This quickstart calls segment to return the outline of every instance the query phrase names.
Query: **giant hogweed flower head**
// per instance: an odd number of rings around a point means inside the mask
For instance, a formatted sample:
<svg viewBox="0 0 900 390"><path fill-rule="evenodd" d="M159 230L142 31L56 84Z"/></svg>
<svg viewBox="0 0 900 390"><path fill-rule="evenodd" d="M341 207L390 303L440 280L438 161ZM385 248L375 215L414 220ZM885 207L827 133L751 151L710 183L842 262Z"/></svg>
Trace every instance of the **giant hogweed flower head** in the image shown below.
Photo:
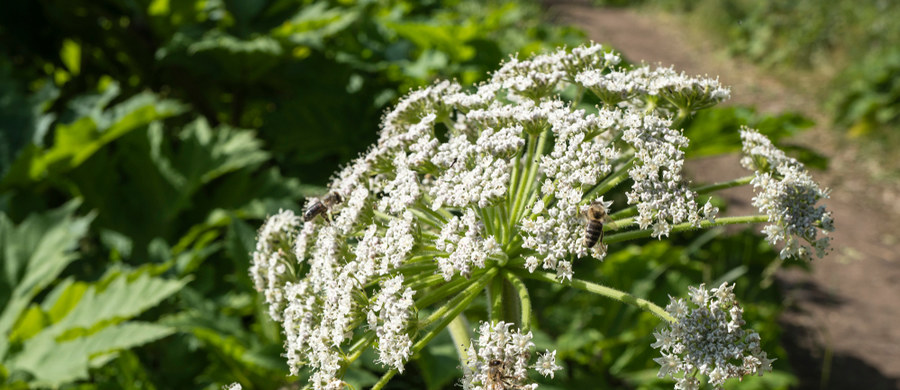
<svg viewBox="0 0 900 390"><path fill-rule="evenodd" d="M769 139L755 130L745 128L740 131L743 144L743 156L741 162L744 167L754 171L755 176L751 182L756 193L752 204L767 215L769 224L763 230L769 242L773 245L784 241L784 246L780 253L781 258L792 257L811 259L813 250L820 259L829 248L831 239L826 235L834 229L832 215L822 206L816 206L817 201L829 198L829 191L821 188L817 185L801 163L785 154L774 146Z"/></svg>
<svg viewBox="0 0 900 390"><path fill-rule="evenodd" d="M734 285L723 284L708 291L703 285L690 289L690 302L675 297L665 309L675 320L653 333L657 341L650 346L660 350L663 356L654 360L661 365L658 377L670 376L676 379L676 389L698 389L700 384L697 374L705 375L715 388L721 389L726 380L771 371L772 360L760 348L760 339L758 333L744 329L743 310L738 304L733 292Z"/></svg>
<svg viewBox="0 0 900 390"><path fill-rule="evenodd" d="M411 92L383 117L378 142L335 174L327 189L345 200L323 215L303 223L289 211L272 216L261 229L250 272L258 289L265 293L271 317L281 323L285 336L285 354L292 376L308 372L314 389L337 389L343 386L340 376L346 366L371 348L377 351L377 360L389 370L379 388L435 335L457 319L486 287L505 281L519 289L522 316L515 324L527 329L530 300L520 277L577 284L590 291L620 300L622 294L575 279L573 264L589 257L602 260L608 250L605 240L586 248L584 212L592 205L610 217L605 230L631 229L607 241L666 236L673 232L702 227L716 217L716 209L692 189L681 173L688 140L675 126L687 114L728 97L728 92L713 79L691 78L667 69L618 68L619 57L594 44L523 59L512 58L486 82L468 90L450 80ZM527 387L523 366L530 337L508 331L511 321L502 312L504 305L491 303L493 331L484 328L468 366L468 384L484 383L485 368L498 359L507 380ZM559 93L573 84L580 91L594 91L599 97L617 90L616 98L592 108L564 101ZM554 353L547 351L533 368L548 376L557 368ZM487 334L502 334L518 340L520 350L498 349L507 339L492 340ZM632 183L626 195L613 203L614 189L623 183ZM672 317L650 302L641 303L663 318ZM625 91L618 83L634 84Z"/></svg>

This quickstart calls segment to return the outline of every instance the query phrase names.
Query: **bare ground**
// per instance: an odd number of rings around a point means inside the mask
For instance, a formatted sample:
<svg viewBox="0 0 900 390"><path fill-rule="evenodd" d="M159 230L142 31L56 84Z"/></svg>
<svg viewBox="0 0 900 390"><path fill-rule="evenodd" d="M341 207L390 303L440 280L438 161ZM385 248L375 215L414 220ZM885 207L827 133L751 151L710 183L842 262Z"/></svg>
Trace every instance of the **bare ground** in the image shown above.
<svg viewBox="0 0 900 390"><path fill-rule="evenodd" d="M834 213L836 230L833 234L833 253L813 263L813 273L780 271L778 279L788 302L781 321L784 331L783 345L788 349L790 360L801 380L798 389L900 389L900 327L894 323L900 319L900 255L896 250L900 241L900 205L897 184L879 182L872 177L881 168L861 157L861 152L837 132L827 128L830 120L815 103L814 92L804 88L804 82L785 82L752 65L730 58L699 30L687 26L685 20L652 12L592 7L583 1L545 1L552 20L581 26L592 40L612 46L632 62L660 63L692 74L718 76L723 83L732 87L732 104L754 106L763 114L777 114L787 110L800 112L819 124L790 141L811 148L831 158L830 170L812 173L819 182L832 189L832 197L824 203ZM687 167L695 181L705 182L742 176L746 173L739 165L737 156L723 156L694 162ZM740 215L753 212L748 204L752 194L747 187L724 193L730 203L729 214Z"/></svg>

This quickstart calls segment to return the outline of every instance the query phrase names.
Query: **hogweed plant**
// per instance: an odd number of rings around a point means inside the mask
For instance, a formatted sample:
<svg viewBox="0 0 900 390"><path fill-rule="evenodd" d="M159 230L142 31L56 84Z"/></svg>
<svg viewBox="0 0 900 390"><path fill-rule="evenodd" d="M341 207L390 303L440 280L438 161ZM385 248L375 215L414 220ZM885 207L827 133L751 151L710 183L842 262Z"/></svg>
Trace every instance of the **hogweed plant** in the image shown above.
<svg viewBox="0 0 900 390"><path fill-rule="evenodd" d="M448 329L458 349L463 389L535 389L529 371L552 378L559 367L554 350L533 354L531 301L523 278L562 285L629 303L656 315L661 322L653 347L659 349L659 377L672 376L678 389L698 388L702 379L718 388L727 380L772 370L757 333L743 328L742 311L729 285L692 288L689 300L674 298L665 308L618 290L581 279L573 272L573 262L603 261L610 244L724 225L764 223L767 241L782 247L781 258L822 256L828 248L831 215L815 203L829 195L814 183L802 164L781 152L764 136L752 129L742 129L743 165L751 171L747 177L694 188L681 174L688 140L678 126L693 113L727 99L731 92L714 78L689 77L670 68L619 67L620 56L596 44L505 62L490 80L469 90L449 80L410 93L383 117L378 143L337 173L328 187L328 202L311 200L303 217L286 210L270 217L260 230L250 272L258 290L263 293L272 319L281 323L286 340L284 353L292 375L310 374L308 386L317 389L339 389L348 385L340 379L347 366L371 347L388 371L372 388L380 389L440 332ZM720 217L709 199L712 192L743 185L753 185L758 215ZM464 316L479 295L485 294L489 320L479 324L474 340ZM561 97L594 94L601 104L592 107ZM585 238L589 223L594 224L596 242ZM595 216L589 221L584 216L590 208ZM614 190L626 195L613 201Z"/></svg>

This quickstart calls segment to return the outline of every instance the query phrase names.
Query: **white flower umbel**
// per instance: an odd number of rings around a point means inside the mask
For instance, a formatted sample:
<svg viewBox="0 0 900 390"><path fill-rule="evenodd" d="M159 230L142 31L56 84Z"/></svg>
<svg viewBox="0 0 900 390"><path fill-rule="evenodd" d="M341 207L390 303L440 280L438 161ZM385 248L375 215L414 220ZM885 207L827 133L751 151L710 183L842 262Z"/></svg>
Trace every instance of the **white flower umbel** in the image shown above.
<svg viewBox="0 0 900 390"><path fill-rule="evenodd" d="M780 253L781 258L794 257L811 260L813 250L820 259L830 247L830 238L826 235L834 229L832 215L822 206L815 206L818 201L829 197L828 191L822 189L816 184L800 162L787 156L779 150L763 135L752 129L744 128L741 132L744 156L741 161L745 168L754 170L755 176L751 182L756 193L753 203L761 212L767 214L769 223L763 230L772 246L782 242L784 246Z"/></svg>
<svg viewBox="0 0 900 390"><path fill-rule="evenodd" d="M627 128L622 138L634 147L636 160L629 173L633 181L632 191L628 192L628 203L637 205L639 215L636 222L643 229L653 227L652 237L660 237L669 235L671 223L688 222L697 228L702 220L712 218L710 209L702 210L698 208L697 194L688 188L682 176L684 160L684 150L690 141L678 131L669 128L670 121L649 115L628 114L625 118Z"/></svg>
<svg viewBox="0 0 900 390"><path fill-rule="evenodd" d="M277 321L281 319L281 313L284 309L283 289L286 282L294 278L293 272L298 265L292 249L294 240L297 236L302 224L301 218L289 210L283 210L268 218L259 231L255 250L252 255L252 262L250 268L250 274L257 291L262 292L269 309L270 316Z"/></svg>
<svg viewBox="0 0 900 390"><path fill-rule="evenodd" d="M718 389L722 388L725 381L730 378L739 378L772 370L771 364L774 359L768 359L766 353L760 349L760 339L758 333L744 329L743 310L738 304L733 293L734 286L724 283L718 287L707 291L703 285L697 288L690 288L690 303L674 297L665 310L675 319L653 333L657 341L650 346L660 350L662 357L653 359L662 366L658 374L660 378L671 376L677 380L676 389L697 389L700 383L697 374L706 375L709 383Z"/></svg>
<svg viewBox="0 0 900 390"><path fill-rule="evenodd" d="M468 360L463 367L463 376L461 383L463 389L523 389L535 390L539 385L530 381L527 374L529 369L534 369L544 376L553 377L554 373L561 368L555 361L556 351L548 351L540 356L535 364L529 365L533 346L531 332L523 333L517 329L510 331L513 324L500 321L493 325L488 322L482 322L478 331L479 336L469 347L467 352Z"/></svg>
<svg viewBox="0 0 900 390"><path fill-rule="evenodd" d="M469 209L462 218L455 216L444 225L440 233L440 237L435 242L435 249L448 253L448 257L436 257L438 267L444 279L448 281L457 273L466 277L470 276L473 268L483 268L489 255L498 253L501 249L493 237L481 238L483 228L473 210Z"/></svg>
<svg viewBox="0 0 900 390"><path fill-rule="evenodd" d="M285 353L292 375L308 372L313 389L337 389L344 385L339 375L368 349L375 348L387 372L373 388L380 389L440 332L451 327L456 337L468 338L460 317L482 293L488 291L490 319L508 321L482 331L465 383L478 387L493 379L529 389L525 373L531 334L509 333L511 316L527 333L532 314L525 278L567 285L636 305L670 321L671 316L651 302L577 278L575 269L586 258L602 259L616 242L653 236L661 238L680 231L732 223L754 223L767 218L780 229L769 236L792 243L790 237L810 238L810 224L830 225L830 217L804 206L820 195L796 165L756 140L751 155L764 157L772 168L757 166L759 188L773 188L756 197L766 215L715 218L717 210L696 190L681 176L687 139L677 125L695 110L725 99L729 93L713 79L687 77L669 68L616 68L620 57L594 44L523 59L511 58L487 81L470 90L447 80L411 92L383 117L378 142L335 174L326 191L343 201L329 206L328 218L315 218L302 224L297 216L286 211L271 218L261 229L251 271L256 287L265 294L271 317L281 323L285 336ZM548 350L532 367L544 375L554 375L556 355ZM579 103L583 94L596 93L604 105L592 108ZM750 183L741 179L710 186L713 190ZM592 214L590 239L585 212L593 205L603 209ZM563 100L571 91L577 94L574 102Z"/></svg>
<svg viewBox="0 0 900 390"><path fill-rule="evenodd" d="M369 309L367 320L370 328L375 330L378 340L379 361L393 367L402 373L404 365L410 354L412 343L406 331L407 323L412 315L411 311L414 303L412 299L415 292L408 287L404 287L402 274L382 282L382 287Z"/></svg>

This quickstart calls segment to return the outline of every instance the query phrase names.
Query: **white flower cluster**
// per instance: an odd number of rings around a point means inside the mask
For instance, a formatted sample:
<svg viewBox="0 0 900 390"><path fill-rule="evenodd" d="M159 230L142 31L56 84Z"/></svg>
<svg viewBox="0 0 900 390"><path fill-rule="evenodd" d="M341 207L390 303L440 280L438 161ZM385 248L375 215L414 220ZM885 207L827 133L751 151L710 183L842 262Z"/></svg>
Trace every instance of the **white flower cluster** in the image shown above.
<svg viewBox="0 0 900 390"><path fill-rule="evenodd" d="M826 235L834 229L832 216L824 206L815 206L818 201L829 197L828 191L822 189L815 183L802 164L796 160L787 156L773 145L769 139L755 130L744 128L741 132L743 151L742 165L746 168L755 171L755 176L751 182L756 193L752 204L768 216L769 223L763 230L772 246L784 241L784 247L780 252L781 258L794 257L811 260L813 250L820 259L829 248L831 238ZM824 235L818 237L820 230Z"/></svg>
<svg viewBox="0 0 900 390"><path fill-rule="evenodd" d="M543 179L541 187L537 193L537 200L531 208L532 215L522 222L523 247L535 250L539 256L530 256L525 264L532 273L539 265L546 269L556 269L559 279L572 279L571 262L566 259L569 255L586 256L588 251L582 244L585 227L585 222L582 216L585 206L582 200L587 190L612 171L611 162L620 156L613 143L613 136L618 132L621 115L620 111L600 110L598 115L586 113L582 110L571 111L567 108L562 108L549 118L549 125L554 137L553 149L539 161ZM599 244L592 254L601 260L605 254ZM547 208L545 199L555 201Z"/></svg>
<svg viewBox="0 0 900 390"><path fill-rule="evenodd" d="M489 128L485 129L475 142L470 142L465 134L453 135L448 142L440 145L433 160L434 164L444 170L435 180L429 192L434 199L431 209L436 210L446 206L461 208L469 206L487 207L506 195L511 166L508 155L518 149L524 142L519 134L522 127L512 127L495 131Z"/></svg>
<svg viewBox="0 0 900 390"><path fill-rule="evenodd" d="M636 160L629 173L634 183L631 191L627 193L629 204L637 204L639 215L636 222L643 229L653 226L652 237L660 237L669 234L672 223L688 222L698 227L703 219L713 219L717 211L709 201L701 210L698 206L696 193L687 188L682 176L682 170L684 162L684 149L690 141L678 131L669 128L670 121L653 116L640 116L636 114L629 114L624 118L627 124L623 139L634 147Z"/></svg>
<svg viewBox="0 0 900 390"><path fill-rule="evenodd" d="M393 367L402 373L404 368L404 363L410 354L410 349L412 342L406 332L407 321L409 321L414 302L412 298L415 292L408 287L403 287L403 275L397 275L382 283L382 288L371 305L367 317L369 326L376 331L378 341L379 360L383 363Z"/></svg>
<svg viewBox="0 0 900 390"><path fill-rule="evenodd" d="M270 316L277 321L281 319L281 313L284 308L283 288L286 282L292 278L294 269L297 265L297 260L292 251L293 242L301 227L302 219L289 210L281 210L276 214L269 217L262 226L258 234L256 246L249 271L257 291L262 292L269 309Z"/></svg>
<svg viewBox="0 0 900 390"><path fill-rule="evenodd" d="M468 209L462 218L455 216L445 224L441 230L439 239L434 242L437 250L449 253L447 257L436 257L438 268L445 280L450 281L456 272L466 277L470 276L473 267L484 268L487 256L501 252L499 246L494 237L481 238L482 226L473 210Z"/></svg>
<svg viewBox="0 0 900 390"><path fill-rule="evenodd" d="M682 72L678 72L671 68L659 68L652 71L647 70L640 72L649 75L648 94L657 95L662 97L675 108L681 110L697 110L709 107L730 98L730 89L720 85L718 79L691 77Z"/></svg>
<svg viewBox="0 0 900 390"><path fill-rule="evenodd" d="M258 287L265 292L272 318L281 321L286 338L285 349L292 375L305 366L311 367L313 389L340 388L339 374L347 364L348 346L374 331L380 362L399 371L413 352L410 347L419 309L410 298L425 278L438 274L445 280L476 277L490 266L524 266L533 271L539 267L557 272L559 279L571 279L573 258L591 255L602 259L606 247L601 241L589 252L584 243L586 224L582 214L592 201L604 202L600 185L608 177L623 177L633 148L637 161L630 173L636 184L628 199L639 208L642 227L653 225L657 236L667 233L670 224L701 219L692 193L681 183L684 137L652 113L667 115L669 111L654 112L650 86L628 96L630 101L590 110L560 100L560 90L578 82L577 75L621 71L612 69L620 60L616 54L603 51L600 45L590 45L505 63L489 81L467 91L455 82L445 81L411 92L383 117L378 142L336 174L327 191L343 202L328 205L327 218L316 217L302 225L294 214L279 217L288 228L274 227L275 217L262 229L251 272ZM676 88L673 74L638 71L644 85L656 85L659 91L682 91L687 87L711 100L721 99L713 84L695 80ZM541 372L553 372L553 355L542 358ZM634 110L644 100L640 114Z"/></svg>
<svg viewBox="0 0 900 390"><path fill-rule="evenodd" d="M516 389L533 390L539 386L535 383L530 383L527 375L528 369L534 369L544 376L554 377L554 372L562 368L555 363L556 351L547 351L539 356L535 364L529 365L533 345L531 332L522 334L519 330L510 331L512 324L501 321L493 325L488 322L482 322L478 330L479 338L468 347L468 360L463 368L462 389L468 390Z"/></svg>
<svg viewBox="0 0 900 390"><path fill-rule="evenodd" d="M645 65L634 69L619 68L611 70L600 68L586 68L575 75L574 81L594 93L601 101L610 106L620 105L628 107L642 107L661 110L667 113L689 112L709 107L730 98L730 90L726 87L721 86L717 79L690 77L671 68L657 68L653 69Z"/></svg>
<svg viewBox="0 0 900 390"><path fill-rule="evenodd" d="M660 350L662 357L653 359L662 366L658 374L660 378L671 376L677 380L676 389L698 389L701 383L696 374L704 374L715 388L721 389L726 380L771 371L773 359L768 359L767 354L760 349L760 339L758 333L741 328L745 323L742 317L743 309L738 305L733 292L734 286L724 283L717 288L706 290L702 284L699 288L690 288L691 301L695 307L691 307L682 299L673 299L665 310L676 319L673 323L666 323L667 327L653 332L656 340L651 346Z"/></svg>

